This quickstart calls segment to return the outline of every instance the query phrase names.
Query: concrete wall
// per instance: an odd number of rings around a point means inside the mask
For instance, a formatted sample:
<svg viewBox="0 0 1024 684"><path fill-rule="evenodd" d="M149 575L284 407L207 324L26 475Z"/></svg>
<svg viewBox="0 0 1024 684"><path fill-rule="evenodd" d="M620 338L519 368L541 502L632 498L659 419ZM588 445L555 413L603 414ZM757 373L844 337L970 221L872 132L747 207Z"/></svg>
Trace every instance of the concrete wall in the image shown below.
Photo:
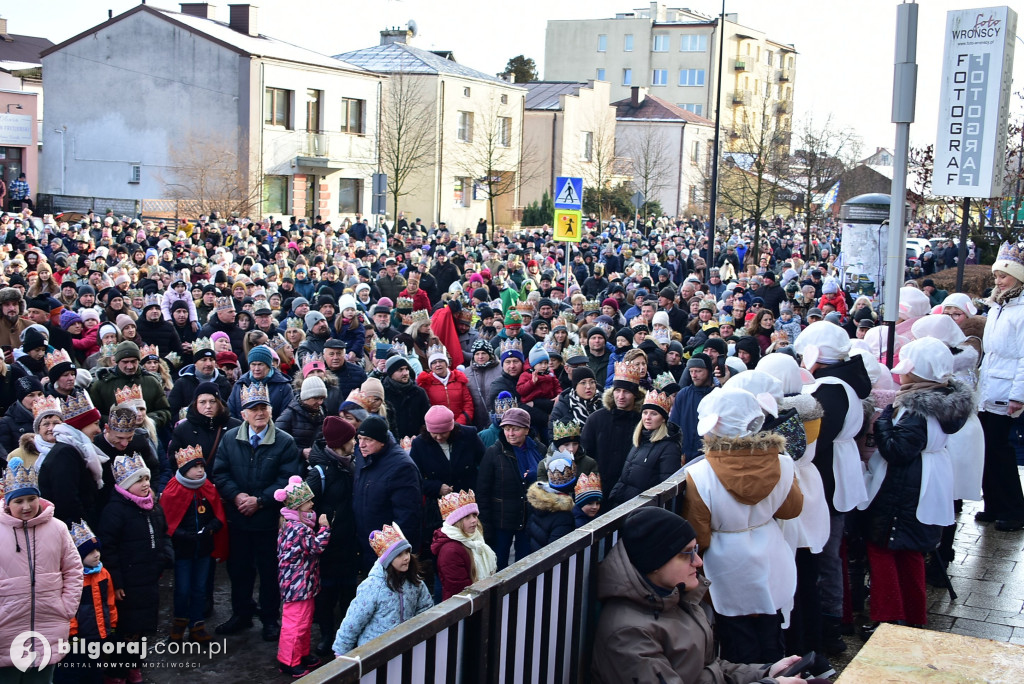
<svg viewBox="0 0 1024 684"><path fill-rule="evenodd" d="M238 132L246 123L246 112L240 108L240 84L248 81L247 58L141 11L43 58L44 86L48 94L43 139L47 154L43 156L39 185L40 192L61 193L60 155L48 152L61 149L61 136L53 130L66 127L65 154L66 176L64 194L136 199L166 197L165 179L172 175L171 163L174 149L190 138L237 139ZM142 165L140 183L129 183L132 164Z"/></svg>

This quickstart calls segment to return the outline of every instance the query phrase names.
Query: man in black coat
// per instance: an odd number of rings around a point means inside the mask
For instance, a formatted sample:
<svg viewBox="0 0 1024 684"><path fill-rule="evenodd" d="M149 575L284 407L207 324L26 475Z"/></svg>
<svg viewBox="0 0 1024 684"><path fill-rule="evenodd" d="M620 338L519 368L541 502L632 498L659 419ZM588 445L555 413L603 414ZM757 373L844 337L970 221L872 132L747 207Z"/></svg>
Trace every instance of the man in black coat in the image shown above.
<svg viewBox="0 0 1024 684"><path fill-rule="evenodd" d="M449 261L446 249L443 247L438 247L435 253L436 263L430 272L435 279L438 292L442 294L447 292L452 283L459 281L461 275L457 266Z"/></svg>
<svg viewBox="0 0 1024 684"><path fill-rule="evenodd" d="M110 410L106 423L101 432L93 438L93 443L100 451L108 456L109 460L103 466L103 472L105 485L104 494L100 496L101 509L108 499L114 483L112 467L116 456L130 456L134 453L138 453L151 473L154 489L157 489L156 482L161 465L154 446L145 430L137 428L139 415L133 408L121 406Z"/></svg>
<svg viewBox="0 0 1024 684"><path fill-rule="evenodd" d="M387 359L385 370L387 376L382 382L385 392L388 420L392 432L399 441L405 437L413 437L419 434L424 425L424 416L431 406L425 391L414 382L411 377L412 370L407 360L397 353Z"/></svg>
<svg viewBox="0 0 1024 684"><path fill-rule="evenodd" d="M317 651L322 656L329 656L339 622L338 616L344 616L350 602L355 596L358 580L360 546L357 539L353 507L355 427L338 416L328 416L323 423L323 437L315 442L309 457L309 470L305 480L314 495L314 511L317 516L326 515L331 525L331 538L320 559L321 589L315 600L314 619L321 631Z"/></svg>
<svg viewBox="0 0 1024 684"><path fill-rule="evenodd" d="M229 337L233 351L240 358L244 356L244 331L239 328L236 323L236 312L231 297L219 297L216 301L216 308L210 316L209 322L200 330L200 337L210 338L217 331L225 332Z"/></svg>
<svg viewBox="0 0 1024 684"><path fill-rule="evenodd" d="M194 359L192 345L199 337L198 331L193 330L191 321L189 319L189 310L186 303L180 300L173 302L170 308L171 314L171 324L180 341L182 348L181 358L183 366L193 363Z"/></svg>
<svg viewBox="0 0 1024 684"><path fill-rule="evenodd" d="M352 390L359 388L368 377L359 365L348 361L346 357L346 347L344 342L336 338L330 338L325 344L323 352L325 369L337 379L337 384L328 383L328 396L324 403L324 408L327 415L338 415L340 405L344 402Z"/></svg>
<svg viewBox="0 0 1024 684"><path fill-rule="evenodd" d="M620 376L614 379L611 388L606 389L602 397L603 406L588 417L581 433L581 446L587 455L592 457L597 461L606 500L619 478L627 456L633 445L633 433L641 417L642 393L637 384Z"/></svg>
<svg viewBox="0 0 1024 684"><path fill-rule="evenodd" d="M148 295L145 300L142 317L137 321L139 335L146 344L158 346L161 357L165 357L169 354L174 353L181 357L183 351L180 340L172 323L163 318L160 299L159 295Z"/></svg>
<svg viewBox="0 0 1024 684"><path fill-rule="evenodd" d="M173 423L179 419L181 410L190 404L193 400L195 390L202 382L212 382L216 384L221 399L226 403L230 397L232 389L232 382L222 373L217 369L215 354L212 347L207 347L204 342L194 354L194 363L183 367L180 371L169 396L169 401ZM211 459L207 454L207 463Z"/></svg>
<svg viewBox="0 0 1024 684"><path fill-rule="evenodd" d="M72 350L72 336L59 326L52 323L51 312L51 307L56 308L60 306L56 299L43 295L35 298L26 299L26 315L31 322L45 327L48 331L49 345L56 349Z"/></svg>
<svg viewBox="0 0 1024 684"><path fill-rule="evenodd" d="M772 311L773 316L777 319L780 315L779 310L780 304L787 299L786 292L776 281L776 277L773 272L769 271L763 275L763 283L758 296L760 296L764 302L763 307Z"/></svg>
<svg viewBox="0 0 1024 684"><path fill-rule="evenodd" d="M258 611L263 627L263 640L270 642L278 641L280 634L278 623L280 596L278 580L277 545L278 516L281 505L274 498L274 491L284 488L291 476L300 474L299 454L293 439L272 424L269 392L262 383L252 383L241 396L242 425L225 433L214 467L213 479L223 499L228 522L230 551L227 567L231 583L232 617L216 629L218 634L235 634L251 627L253 615ZM254 605L252 597L257 572L260 577L259 606Z"/></svg>

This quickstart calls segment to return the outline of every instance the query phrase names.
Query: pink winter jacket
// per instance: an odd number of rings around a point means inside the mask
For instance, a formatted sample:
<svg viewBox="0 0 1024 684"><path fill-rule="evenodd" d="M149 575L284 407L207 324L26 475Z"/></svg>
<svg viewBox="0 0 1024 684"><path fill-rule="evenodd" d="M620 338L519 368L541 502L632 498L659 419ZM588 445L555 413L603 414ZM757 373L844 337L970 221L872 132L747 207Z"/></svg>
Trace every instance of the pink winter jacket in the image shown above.
<svg viewBox="0 0 1024 684"><path fill-rule="evenodd" d="M0 510L0 645L0 669L13 666L10 646L19 633L31 630L39 632L49 641L51 651L50 664L62 659L57 647L58 639L68 640L70 622L79 607L83 583L83 564L66 525L54 516L53 503L41 498L42 510L36 517L26 522L17 519L4 510ZM35 585L33 589L30 577L30 556L35 568ZM37 644L35 651L42 655L43 647Z"/></svg>

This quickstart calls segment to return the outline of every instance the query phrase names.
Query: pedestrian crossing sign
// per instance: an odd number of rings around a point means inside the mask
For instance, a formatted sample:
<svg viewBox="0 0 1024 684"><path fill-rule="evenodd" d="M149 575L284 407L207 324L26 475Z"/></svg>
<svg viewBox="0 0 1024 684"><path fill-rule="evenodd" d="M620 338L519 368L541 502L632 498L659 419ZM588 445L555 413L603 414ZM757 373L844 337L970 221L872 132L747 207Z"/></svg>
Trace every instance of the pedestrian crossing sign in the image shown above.
<svg viewBox="0 0 1024 684"><path fill-rule="evenodd" d="M556 209L569 209L582 210L582 199L583 185L582 178L576 177L557 177L555 185L555 195L554 204Z"/></svg>
<svg viewBox="0 0 1024 684"><path fill-rule="evenodd" d="M579 242L582 237L582 212L578 210L570 210L556 209L555 213L554 228L554 240L558 241Z"/></svg>

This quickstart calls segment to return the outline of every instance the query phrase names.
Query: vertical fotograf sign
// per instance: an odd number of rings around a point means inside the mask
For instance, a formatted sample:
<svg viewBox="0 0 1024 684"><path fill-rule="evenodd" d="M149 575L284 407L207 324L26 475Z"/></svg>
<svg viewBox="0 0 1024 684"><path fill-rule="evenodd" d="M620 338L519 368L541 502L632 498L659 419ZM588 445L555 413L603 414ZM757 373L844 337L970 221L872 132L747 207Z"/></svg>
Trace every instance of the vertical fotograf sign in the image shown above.
<svg viewBox="0 0 1024 684"><path fill-rule="evenodd" d="M1001 197L1004 173L1008 110L1011 94L1013 58L1017 15L1008 6L948 11L945 32L942 82L932 190L934 195L984 198Z"/></svg>

